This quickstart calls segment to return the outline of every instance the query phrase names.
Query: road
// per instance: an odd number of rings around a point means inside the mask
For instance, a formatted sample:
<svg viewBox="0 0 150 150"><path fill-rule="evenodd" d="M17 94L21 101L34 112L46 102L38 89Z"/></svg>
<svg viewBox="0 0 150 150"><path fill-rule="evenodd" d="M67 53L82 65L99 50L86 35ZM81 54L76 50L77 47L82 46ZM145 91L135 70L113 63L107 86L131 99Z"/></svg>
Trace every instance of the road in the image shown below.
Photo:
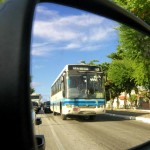
<svg viewBox="0 0 150 150"><path fill-rule="evenodd" d="M35 134L44 134L46 142L46 150L123 150L128 149L134 146L150 140L150 125L148 124L132 120L126 120L119 118L103 115L97 116L95 120L96 121L92 121L76 118L72 118L65 120L61 120L60 116L54 116L51 114L37 114L37 117L41 117L42 119L42 124L40 125L36 125L35 128Z"/></svg>

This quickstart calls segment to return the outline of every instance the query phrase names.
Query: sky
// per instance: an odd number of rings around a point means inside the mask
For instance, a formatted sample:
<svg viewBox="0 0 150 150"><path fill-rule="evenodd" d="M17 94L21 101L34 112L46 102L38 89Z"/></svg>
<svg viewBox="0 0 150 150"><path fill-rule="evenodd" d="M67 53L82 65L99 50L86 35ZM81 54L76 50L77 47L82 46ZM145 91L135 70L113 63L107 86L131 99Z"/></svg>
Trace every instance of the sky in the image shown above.
<svg viewBox="0 0 150 150"><path fill-rule="evenodd" d="M88 63L92 60L98 60L98 63L108 62L112 61L106 56L113 52L115 52L118 44L118 34L116 29L115 29L118 25L118 23L108 19L80 10L50 3L41 3L36 6L32 30L31 53L31 60L30 73L32 77L32 81L31 85L35 90L35 92L41 94L43 98L43 102L50 99L50 89L52 84L66 64L79 64L83 60Z"/></svg>

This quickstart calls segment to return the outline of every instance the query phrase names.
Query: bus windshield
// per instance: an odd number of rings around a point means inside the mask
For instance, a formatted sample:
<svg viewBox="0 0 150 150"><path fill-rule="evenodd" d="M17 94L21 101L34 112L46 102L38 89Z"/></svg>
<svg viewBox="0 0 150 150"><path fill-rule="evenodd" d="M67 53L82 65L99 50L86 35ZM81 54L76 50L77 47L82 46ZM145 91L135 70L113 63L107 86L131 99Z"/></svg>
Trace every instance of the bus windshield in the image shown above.
<svg viewBox="0 0 150 150"><path fill-rule="evenodd" d="M104 89L103 82L102 78L100 74L99 75L94 73L85 73L87 74L83 73L85 74L72 74L68 75L68 81L67 79L68 89L68 98L82 98L80 99L84 98L85 100L85 98L89 99L100 98L104 98Z"/></svg>

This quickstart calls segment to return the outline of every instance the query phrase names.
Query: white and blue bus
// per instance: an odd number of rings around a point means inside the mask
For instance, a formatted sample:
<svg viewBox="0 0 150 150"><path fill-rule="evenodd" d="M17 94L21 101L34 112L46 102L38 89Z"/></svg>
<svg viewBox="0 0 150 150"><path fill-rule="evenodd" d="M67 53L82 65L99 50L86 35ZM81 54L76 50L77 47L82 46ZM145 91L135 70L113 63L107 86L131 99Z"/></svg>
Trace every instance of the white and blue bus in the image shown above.
<svg viewBox="0 0 150 150"><path fill-rule="evenodd" d="M105 113L105 95L104 78L102 68L98 66L85 65L81 65L77 64L79 65L66 65L54 82L51 87L51 109L54 115L57 113L60 113L63 120L65 120L68 116L75 115L85 116L91 119L94 119L97 114L100 114Z"/></svg>

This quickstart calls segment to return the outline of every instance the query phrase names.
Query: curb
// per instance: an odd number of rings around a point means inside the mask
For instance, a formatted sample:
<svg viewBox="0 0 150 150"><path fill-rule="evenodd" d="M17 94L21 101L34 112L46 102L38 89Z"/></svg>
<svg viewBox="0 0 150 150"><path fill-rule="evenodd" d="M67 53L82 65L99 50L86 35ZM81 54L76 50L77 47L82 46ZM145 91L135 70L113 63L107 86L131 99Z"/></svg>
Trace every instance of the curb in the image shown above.
<svg viewBox="0 0 150 150"><path fill-rule="evenodd" d="M150 123L150 118L137 117L133 116L119 115L115 114L105 113L105 115L116 117L117 117L129 120L134 120L141 121L145 123Z"/></svg>
<svg viewBox="0 0 150 150"><path fill-rule="evenodd" d="M150 125L150 118L137 117L136 116L136 120L141 121L147 123L149 123Z"/></svg>

